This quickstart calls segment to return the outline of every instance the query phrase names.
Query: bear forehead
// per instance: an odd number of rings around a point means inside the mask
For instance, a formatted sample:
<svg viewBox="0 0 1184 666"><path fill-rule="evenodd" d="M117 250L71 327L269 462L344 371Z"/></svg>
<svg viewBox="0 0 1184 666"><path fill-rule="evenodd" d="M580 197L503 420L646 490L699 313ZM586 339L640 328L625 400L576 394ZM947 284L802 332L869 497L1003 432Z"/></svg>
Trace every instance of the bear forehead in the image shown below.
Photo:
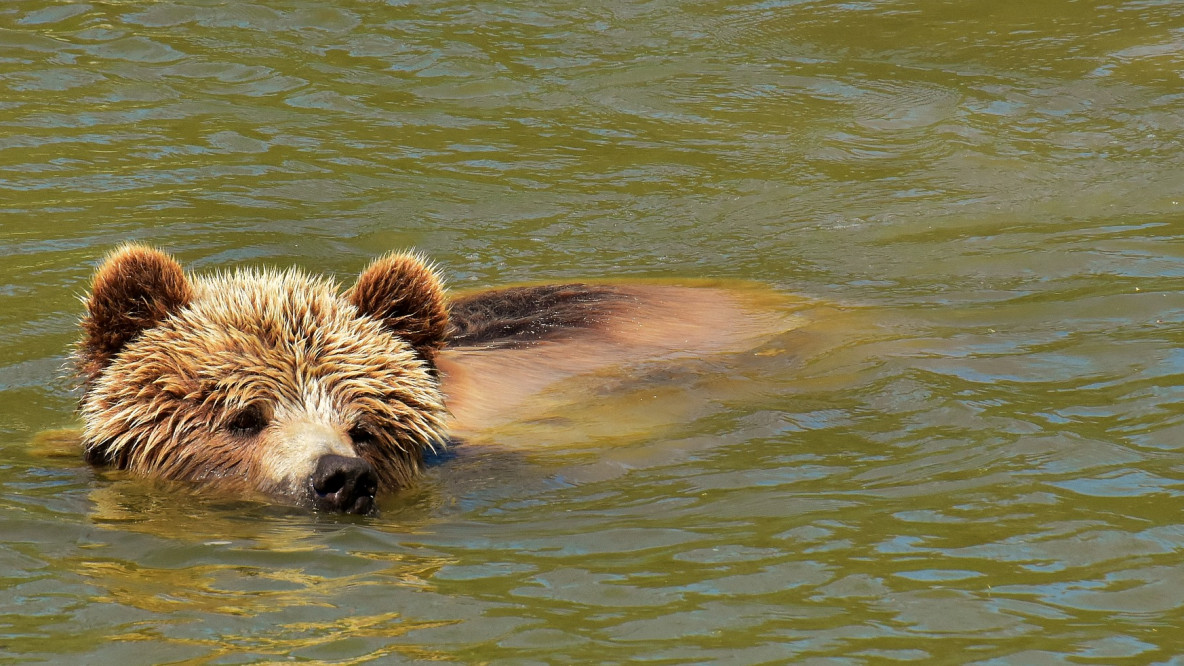
<svg viewBox="0 0 1184 666"><path fill-rule="evenodd" d="M179 330L187 326L200 333L219 333L222 329L240 339L244 333L273 345L292 343L328 343L373 342L395 340L379 323L359 313L355 306L341 297L335 284L322 278L309 277L297 271L282 273L241 273L194 280L194 300L175 318L174 327ZM342 340L334 341L333 336L343 336Z"/></svg>
<svg viewBox="0 0 1184 666"><path fill-rule="evenodd" d="M194 298L178 317L178 323L206 330L222 328L261 335L276 334L305 338L337 328L355 329L361 318L355 307L339 297L337 285L325 279L307 276L296 270L281 272L242 272L193 280ZM357 335L363 331L350 331Z"/></svg>
<svg viewBox="0 0 1184 666"><path fill-rule="evenodd" d="M240 272L193 280L194 297L189 305L132 343L120 356L142 367L156 365L156 370L201 377L226 378L237 375L284 378L288 381L321 378L361 381L389 379L389 374L412 375L423 364L410 345L384 328L380 322L359 313L355 307L340 296L336 285L329 280L307 276L299 271L273 272Z"/></svg>

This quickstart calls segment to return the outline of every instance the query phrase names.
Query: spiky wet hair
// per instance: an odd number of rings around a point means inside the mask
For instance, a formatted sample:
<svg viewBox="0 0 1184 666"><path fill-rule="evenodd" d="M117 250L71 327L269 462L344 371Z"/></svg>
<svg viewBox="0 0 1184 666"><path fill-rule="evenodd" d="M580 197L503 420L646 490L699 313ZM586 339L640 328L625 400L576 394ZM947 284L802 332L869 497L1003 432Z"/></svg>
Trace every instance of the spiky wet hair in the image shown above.
<svg viewBox="0 0 1184 666"><path fill-rule="evenodd" d="M349 437L358 455L374 466L381 487L389 490L406 484L419 468L425 450L443 441L445 407L433 363L448 334L448 315L441 281L433 268L415 254L401 253L379 258L363 271L356 283L342 294L335 282L294 270L243 270L206 277L187 276L174 258L144 245L125 245L108 256L96 272L82 323L83 335L72 356L84 391L80 409L84 425L83 439L88 461L129 469L140 476L206 482L283 495L267 450L273 431L295 415L310 418Z"/></svg>

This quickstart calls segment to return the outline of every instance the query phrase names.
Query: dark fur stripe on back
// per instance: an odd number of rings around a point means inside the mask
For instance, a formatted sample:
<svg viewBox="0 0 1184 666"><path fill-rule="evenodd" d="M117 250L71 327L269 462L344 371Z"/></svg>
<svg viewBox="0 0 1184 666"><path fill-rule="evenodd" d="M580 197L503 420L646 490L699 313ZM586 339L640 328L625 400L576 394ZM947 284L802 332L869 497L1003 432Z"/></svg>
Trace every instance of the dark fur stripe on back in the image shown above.
<svg viewBox="0 0 1184 666"><path fill-rule="evenodd" d="M565 332L595 328L612 312L614 306L632 298L610 287L581 284L567 284L509 288L460 298L451 302L450 315L453 331L448 343L451 347L474 346L499 347L515 347L542 340L562 337Z"/></svg>

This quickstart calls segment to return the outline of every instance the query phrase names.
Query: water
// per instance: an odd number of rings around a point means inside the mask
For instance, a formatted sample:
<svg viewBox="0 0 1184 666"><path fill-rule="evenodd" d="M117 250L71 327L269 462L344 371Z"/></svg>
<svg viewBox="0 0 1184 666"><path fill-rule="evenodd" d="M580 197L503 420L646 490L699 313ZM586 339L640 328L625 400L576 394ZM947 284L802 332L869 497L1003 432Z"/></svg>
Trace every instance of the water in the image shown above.
<svg viewBox="0 0 1184 666"><path fill-rule="evenodd" d="M0 5L0 583L0 655L11 661L74 663L422 662L715 662L1176 663L1184 652L1183 469L1184 282L1183 6L1173 2L824 1L570 4L418 2L8 2ZM323 518L90 471L70 454L30 446L39 431L72 426L75 397L60 374L89 274L104 251L129 238L164 246L199 272L251 264L297 265L348 280L375 254L414 245L441 262L456 289L566 279L709 278L755 281L831 304L805 332L770 341L755 354L701 359L620 382L591 403L501 432L506 447L460 447L376 519Z"/></svg>

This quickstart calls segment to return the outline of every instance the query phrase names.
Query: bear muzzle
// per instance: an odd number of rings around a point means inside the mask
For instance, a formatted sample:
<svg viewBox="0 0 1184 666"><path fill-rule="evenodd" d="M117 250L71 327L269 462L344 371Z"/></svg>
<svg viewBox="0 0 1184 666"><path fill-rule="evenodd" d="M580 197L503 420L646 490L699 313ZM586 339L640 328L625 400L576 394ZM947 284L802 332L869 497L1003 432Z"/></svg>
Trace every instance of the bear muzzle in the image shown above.
<svg viewBox="0 0 1184 666"><path fill-rule="evenodd" d="M321 456L309 478L310 495L314 507L320 511L365 515L375 510L375 497L378 485L378 477L372 465L367 461L358 457L349 457L333 454Z"/></svg>

